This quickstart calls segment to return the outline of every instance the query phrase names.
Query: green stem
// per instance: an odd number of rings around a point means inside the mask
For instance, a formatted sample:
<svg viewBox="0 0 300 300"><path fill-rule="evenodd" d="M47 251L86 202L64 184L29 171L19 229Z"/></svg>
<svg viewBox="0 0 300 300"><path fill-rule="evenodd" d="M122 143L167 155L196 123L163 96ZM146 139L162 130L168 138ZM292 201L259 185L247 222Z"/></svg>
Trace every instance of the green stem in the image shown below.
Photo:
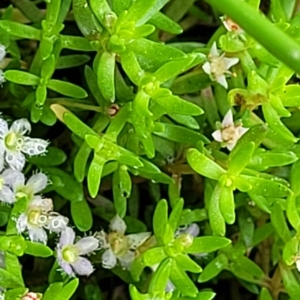
<svg viewBox="0 0 300 300"><path fill-rule="evenodd" d="M272 54L292 69L299 73L300 73L300 45L293 39L278 28L263 16L256 10L245 2L234 0L206 0L209 4L228 16L241 26L245 31L255 39Z"/></svg>
<svg viewBox="0 0 300 300"><path fill-rule="evenodd" d="M47 101L51 103L51 104L55 103L67 106L69 107L80 108L84 110L94 111L96 112L103 113L103 108L98 106L84 104L76 102L70 101L64 98L54 98L50 100Z"/></svg>

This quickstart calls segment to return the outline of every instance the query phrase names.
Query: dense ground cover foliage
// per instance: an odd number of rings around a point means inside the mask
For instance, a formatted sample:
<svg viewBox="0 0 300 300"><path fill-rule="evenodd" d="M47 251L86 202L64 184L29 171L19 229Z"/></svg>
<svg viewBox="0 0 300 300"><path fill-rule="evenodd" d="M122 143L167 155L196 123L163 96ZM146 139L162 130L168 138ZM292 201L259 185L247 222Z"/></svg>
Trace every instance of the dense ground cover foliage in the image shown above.
<svg viewBox="0 0 300 300"><path fill-rule="evenodd" d="M0 300L130 299L137 300L171 299L196 300L224 299L297 300L300 293L300 183L299 141L300 93L299 79L300 69L300 2L296 0L204 0L13 0L0 2Z"/></svg>

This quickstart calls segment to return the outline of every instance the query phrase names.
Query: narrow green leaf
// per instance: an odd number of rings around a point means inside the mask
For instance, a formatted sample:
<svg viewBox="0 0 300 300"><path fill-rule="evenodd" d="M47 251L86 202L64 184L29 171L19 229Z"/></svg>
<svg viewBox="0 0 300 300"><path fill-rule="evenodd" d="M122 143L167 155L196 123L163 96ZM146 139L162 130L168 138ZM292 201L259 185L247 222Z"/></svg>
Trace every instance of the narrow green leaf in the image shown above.
<svg viewBox="0 0 300 300"><path fill-rule="evenodd" d="M47 246L40 243L26 241L26 246L25 253L36 257L49 257L53 255L53 251Z"/></svg>
<svg viewBox="0 0 300 300"><path fill-rule="evenodd" d="M99 64L97 68L97 71L98 85L104 98L105 99L110 102L114 102L115 100L115 82L114 78L115 70L115 53L104 52L103 53L100 58Z"/></svg>
<svg viewBox="0 0 300 300"><path fill-rule="evenodd" d="M195 297L197 294L198 290L191 279L188 276L177 264L176 262L173 262L172 272L171 270L170 278L172 282L179 291L185 296Z"/></svg>
<svg viewBox="0 0 300 300"><path fill-rule="evenodd" d="M206 282L212 279L218 275L222 270L227 268L228 264L228 259L225 255L221 253L215 258L211 261L206 266L201 274L198 279L199 282Z"/></svg>
<svg viewBox="0 0 300 300"><path fill-rule="evenodd" d="M279 182L275 176L272 181L272 179L266 179L258 177L243 175L239 175L239 177L243 179L249 183L252 186L251 193L267 197L285 197L289 195L290 195L291 191L288 187Z"/></svg>
<svg viewBox="0 0 300 300"><path fill-rule="evenodd" d="M193 244L188 248L186 250L187 253L208 253L213 252L222 248L226 247L231 244L231 240L223 237L213 236L204 236L202 237L197 237L193 239Z"/></svg>
<svg viewBox="0 0 300 300"><path fill-rule="evenodd" d="M156 122L157 128L158 126L160 130L156 130L155 129L154 134L172 141L185 144L196 145L199 141L203 141L205 143L209 143L209 140L203 135L197 132L184 127L172 124Z"/></svg>
<svg viewBox="0 0 300 300"><path fill-rule="evenodd" d="M87 95L86 91L82 88L69 82L68 82L57 80L52 79L48 81L47 87L50 89L67 96L75 98L83 98L87 97Z"/></svg>
<svg viewBox="0 0 300 300"><path fill-rule="evenodd" d="M56 300L69 300L75 292L79 284L79 279L73 279L65 285L63 287L58 293L55 297Z"/></svg>
<svg viewBox="0 0 300 300"><path fill-rule="evenodd" d="M95 20L93 19L93 15L89 5L86 5L88 1L84 0L74 0L73 3L73 10L75 19L78 26L82 34L87 37L90 37L96 34L94 33L97 32L97 28L95 24Z"/></svg>
<svg viewBox="0 0 300 300"><path fill-rule="evenodd" d="M4 30L6 32L12 35L22 38L27 39L40 40L41 38L41 30L37 29L33 27L15 22L4 20L6 21L1 20L3 21L0 21L0 28Z"/></svg>
<svg viewBox="0 0 300 300"><path fill-rule="evenodd" d="M165 228L168 222L168 205L166 200L160 200L157 205L154 213L153 220L153 230L156 238L158 242L158 244L161 244L163 242L163 238L165 230Z"/></svg>
<svg viewBox="0 0 300 300"><path fill-rule="evenodd" d="M39 84L40 78L37 76L30 73L24 71L14 70L7 70L4 74L5 79L12 82L24 85L28 85L31 86L31 85L35 86Z"/></svg>
<svg viewBox="0 0 300 300"><path fill-rule="evenodd" d="M144 24L155 14L169 1L167 0L149 0L146 2L143 0L136 0L129 9L126 17L128 20L136 22L136 26L140 26Z"/></svg>
<svg viewBox="0 0 300 300"><path fill-rule="evenodd" d="M231 224L233 224L235 221L235 204L233 192L232 188L224 186L222 186L220 191L220 195L219 202L220 210L224 219L226 223Z"/></svg>
<svg viewBox="0 0 300 300"><path fill-rule="evenodd" d="M100 186L101 177L104 165L106 162L106 160L96 153L94 153L94 157L89 168L87 177L88 183L88 190L92 197L96 197L98 193Z"/></svg>
<svg viewBox="0 0 300 300"><path fill-rule="evenodd" d="M225 222L220 210L219 201L220 197L221 189L218 184L217 184L209 201L208 214L211 227L213 231L216 235L220 235L224 237L226 230Z"/></svg>
<svg viewBox="0 0 300 300"><path fill-rule="evenodd" d="M239 147L238 150L233 153L231 152L228 159L229 164L228 167L228 173L235 175L238 175L246 166L250 160L254 152L255 148L255 142L251 142L246 145L248 146Z"/></svg>
<svg viewBox="0 0 300 300"><path fill-rule="evenodd" d="M93 218L91 210L86 200L84 199L81 201L75 202L71 202L71 213L73 221L76 226L80 231L85 232L89 231L92 227L93 223Z"/></svg>
<svg viewBox="0 0 300 300"><path fill-rule="evenodd" d="M148 290L150 293L153 292L159 292L165 290L166 287L168 282L172 266L172 259L168 258L163 261L162 261L157 269L154 273L151 279Z"/></svg>
<svg viewBox="0 0 300 300"><path fill-rule="evenodd" d="M153 25L157 28L166 32L173 34L179 34L183 32L183 31L182 27L170 18L162 13L160 12L155 13L148 22L149 23Z"/></svg>
<svg viewBox="0 0 300 300"><path fill-rule="evenodd" d="M277 233L280 237L285 243L289 241L291 237L289 229L283 212L281 207L279 203L278 202L274 204L271 210L271 214L270 219L271 217L271 222Z"/></svg>
<svg viewBox="0 0 300 300"><path fill-rule="evenodd" d="M224 174L225 174L225 170L213 161L200 152L196 149L192 148L187 151L187 160L192 169L205 177L212 179L217 180Z"/></svg>

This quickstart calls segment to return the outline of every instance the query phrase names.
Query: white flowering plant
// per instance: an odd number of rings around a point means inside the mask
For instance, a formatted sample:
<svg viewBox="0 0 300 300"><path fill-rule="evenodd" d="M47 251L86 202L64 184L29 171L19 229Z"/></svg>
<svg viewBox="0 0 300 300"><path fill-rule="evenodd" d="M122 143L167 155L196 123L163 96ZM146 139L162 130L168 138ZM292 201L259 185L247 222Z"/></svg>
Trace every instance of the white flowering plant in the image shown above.
<svg viewBox="0 0 300 300"><path fill-rule="evenodd" d="M137 300L225 300L248 299L271 300L298 299L300 292L300 161L299 135L300 131L299 43L300 9L299 0L194 0L6 0L0 2L0 300L66 300L70 299Z"/></svg>

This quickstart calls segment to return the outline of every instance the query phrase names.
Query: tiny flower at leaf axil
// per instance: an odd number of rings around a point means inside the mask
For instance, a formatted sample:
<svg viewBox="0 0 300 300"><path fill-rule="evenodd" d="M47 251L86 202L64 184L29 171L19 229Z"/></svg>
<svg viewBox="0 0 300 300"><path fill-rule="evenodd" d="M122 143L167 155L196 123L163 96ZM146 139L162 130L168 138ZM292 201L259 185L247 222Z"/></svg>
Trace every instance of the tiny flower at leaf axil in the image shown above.
<svg viewBox="0 0 300 300"><path fill-rule="evenodd" d="M14 121L9 129L8 124L4 119L0 119L0 166L2 168L5 163L11 168L15 170L22 170L25 164L25 155L23 154L28 154L30 156L37 155L45 153L48 145L48 142L44 140L36 138L32 138L25 136L26 133L31 131L31 126L27 119L21 119Z"/></svg>
<svg viewBox="0 0 300 300"><path fill-rule="evenodd" d="M42 295L38 293L30 292L28 293L27 293L20 299L23 300L38 300L42 299Z"/></svg>
<svg viewBox="0 0 300 300"><path fill-rule="evenodd" d="M111 221L109 226L110 232L108 234L103 231L96 234L96 236L100 242L100 247L105 250L102 256L102 264L103 268L112 269L117 265L117 261L119 261L122 267L129 270L132 263L135 257L135 250L149 238L151 234L150 232L143 232L135 234L125 235L126 227L127 229L125 222L117 214Z"/></svg>
<svg viewBox="0 0 300 300"><path fill-rule="evenodd" d="M221 56L217 50L217 46L216 42L214 42L208 56L208 62L205 63L202 67L205 73L209 75L213 81L216 81L225 88L227 89L228 88L228 84L226 80L226 74L232 75L230 74L232 74L229 70L232 66L236 65L239 61L239 59L237 58L231 58L225 57L225 53L224 52Z"/></svg>
<svg viewBox="0 0 300 300"><path fill-rule="evenodd" d="M242 135L248 131L248 128L244 128L241 123L239 124L234 124L233 119L233 115L231 110L229 110L226 114L219 129L213 132L212 135L215 140L221 143L222 147L227 147L227 149L231 151L234 147Z"/></svg>
<svg viewBox="0 0 300 300"><path fill-rule="evenodd" d="M84 276L89 276L94 270L93 266L89 260L81 256L90 254L99 248L99 240L92 236L85 237L80 239L75 243L75 233L73 229L67 226L66 228L61 234L57 249L57 256L58 262L62 269L65 273L71 276L76 276L76 274Z"/></svg>
<svg viewBox="0 0 300 300"><path fill-rule="evenodd" d="M227 16L222 16L220 18L223 24L227 31L232 32L236 32L234 33L240 34L244 32L242 28L230 18Z"/></svg>

